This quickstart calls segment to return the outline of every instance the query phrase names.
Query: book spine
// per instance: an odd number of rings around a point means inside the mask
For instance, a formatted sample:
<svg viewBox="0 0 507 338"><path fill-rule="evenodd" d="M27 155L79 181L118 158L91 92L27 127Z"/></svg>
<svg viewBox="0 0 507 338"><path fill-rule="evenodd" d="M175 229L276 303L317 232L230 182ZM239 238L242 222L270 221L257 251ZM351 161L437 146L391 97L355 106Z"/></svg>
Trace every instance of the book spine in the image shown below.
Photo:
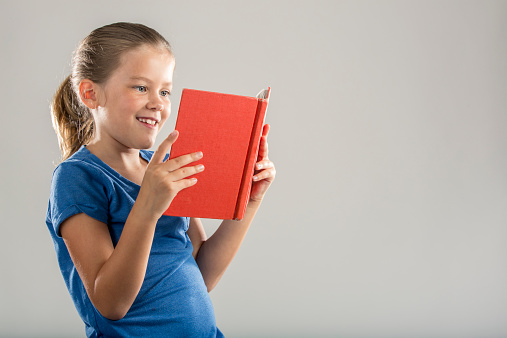
<svg viewBox="0 0 507 338"><path fill-rule="evenodd" d="M263 99L258 99L257 111L253 126L248 150L245 162L243 174L233 219L237 220L241 220L244 216L249 197L252 184L252 180L255 164L257 160L260 139L264 122L264 119L267 107L268 101Z"/></svg>

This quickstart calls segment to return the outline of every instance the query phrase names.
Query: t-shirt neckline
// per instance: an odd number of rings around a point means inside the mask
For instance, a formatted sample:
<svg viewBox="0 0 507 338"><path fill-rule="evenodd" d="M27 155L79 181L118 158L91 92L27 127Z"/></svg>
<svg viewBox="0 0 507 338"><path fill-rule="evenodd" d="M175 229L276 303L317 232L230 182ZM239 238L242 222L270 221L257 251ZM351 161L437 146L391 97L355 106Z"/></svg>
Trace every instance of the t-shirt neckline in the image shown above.
<svg viewBox="0 0 507 338"><path fill-rule="evenodd" d="M118 178L130 184L140 188L140 185L137 184L126 178L119 173L102 160L97 156L90 152L86 147L86 145L83 145L80 150L79 152L82 152L88 157L94 162L102 167ZM146 150L142 149L140 151L140 156L149 163L151 160L150 152Z"/></svg>

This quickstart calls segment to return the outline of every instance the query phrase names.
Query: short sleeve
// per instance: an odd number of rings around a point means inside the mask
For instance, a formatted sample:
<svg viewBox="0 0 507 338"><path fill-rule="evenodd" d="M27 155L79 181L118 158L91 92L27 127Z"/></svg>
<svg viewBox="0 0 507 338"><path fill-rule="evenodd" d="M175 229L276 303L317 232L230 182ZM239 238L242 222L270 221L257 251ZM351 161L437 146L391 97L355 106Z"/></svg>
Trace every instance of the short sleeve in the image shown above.
<svg viewBox="0 0 507 338"><path fill-rule="evenodd" d="M79 213L83 213L97 220L107 224L108 220L109 199L108 196L108 179L99 169L88 163L80 161L70 161L61 163L54 171L51 185L50 204L50 218L56 234L61 238L60 229L60 225L68 218Z"/></svg>

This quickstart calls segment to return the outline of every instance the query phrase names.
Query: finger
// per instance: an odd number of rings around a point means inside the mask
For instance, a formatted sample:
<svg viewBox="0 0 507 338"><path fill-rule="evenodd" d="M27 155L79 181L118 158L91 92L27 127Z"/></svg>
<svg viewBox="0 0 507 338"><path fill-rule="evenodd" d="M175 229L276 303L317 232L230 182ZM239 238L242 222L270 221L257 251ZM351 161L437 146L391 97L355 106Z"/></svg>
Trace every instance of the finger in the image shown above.
<svg viewBox="0 0 507 338"><path fill-rule="evenodd" d="M175 142L178 137L179 133L176 129L173 132L168 135L166 139L162 142L152 156L152 157L151 161L155 163L162 163L165 157L173 143Z"/></svg>
<svg viewBox="0 0 507 338"><path fill-rule="evenodd" d="M266 160L268 157L268 144L266 138L262 137L261 140L259 147L258 157L257 160L259 161Z"/></svg>
<svg viewBox="0 0 507 338"><path fill-rule="evenodd" d="M268 157L268 149L267 136L271 127L267 124L265 125L264 126L263 131L260 142L259 147L258 157L258 161L267 159Z"/></svg>
<svg viewBox="0 0 507 338"><path fill-rule="evenodd" d="M199 165L184 167L171 172L171 179L175 181L178 181L190 176L201 172L205 169L204 165L200 164Z"/></svg>
<svg viewBox="0 0 507 338"><path fill-rule="evenodd" d="M167 161L165 164L168 171L174 171L185 166L202 158L203 157L203 153L199 151L194 153L182 155L180 156Z"/></svg>
<svg viewBox="0 0 507 338"><path fill-rule="evenodd" d="M263 127L262 137L263 135L263 137L267 137L268 134L270 129L270 125L269 124L265 124Z"/></svg>
<svg viewBox="0 0 507 338"><path fill-rule="evenodd" d="M173 183L175 184L174 186L178 192L182 190L185 189L194 185L198 182L197 178L192 178L188 179L183 179Z"/></svg>
<svg viewBox="0 0 507 338"><path fill-rule="evenodd" d="M266 139L264 138L262 138L259 146L259 150L258 154L257 161L267 160L268 158L268 152L269 152L268 148L268 144Z"/></svg>
<svg viewBox="0 0 507 338"><path fill-rule="evenodd" d="M267 179L269 180L271 177L271 179L275 177L276 173L276 171L274 167L262 171L253 176L253 181L259 181Z"/></svg>
<svg viewBox="0 0 507 338"><path fill-rule="evenodd" d="M256 170L265 169L271 168L274 167L274 163L268 160L262 160L264 161L257 162L255 168Z"/></svg>

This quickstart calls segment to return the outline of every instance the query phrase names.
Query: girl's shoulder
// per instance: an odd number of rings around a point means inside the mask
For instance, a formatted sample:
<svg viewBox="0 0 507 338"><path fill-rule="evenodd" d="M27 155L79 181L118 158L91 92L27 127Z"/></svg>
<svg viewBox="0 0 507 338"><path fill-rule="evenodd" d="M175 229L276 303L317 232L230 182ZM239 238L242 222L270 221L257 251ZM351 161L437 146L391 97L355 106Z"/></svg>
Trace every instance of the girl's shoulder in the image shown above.
<svg viewBox="0 0 507 338"><path fill-rule="evenodd" d="M52 188L58 187L68 189L75 189L77 186L82 185L90 187L95 186L111 186L111 180L120 175L119 174L93 154L83 145L79 150L70 157L59 164L54 170L52 180Z"/></svg>
<svg viewBox="0 0 507 338"><path fill-rule="evenodd" d="M58 164L54 171L53 175L63 173L72 175L75 172L96 172L100 171L106 165L88 150L84 145L79 150L67 159Z"/></svg>

